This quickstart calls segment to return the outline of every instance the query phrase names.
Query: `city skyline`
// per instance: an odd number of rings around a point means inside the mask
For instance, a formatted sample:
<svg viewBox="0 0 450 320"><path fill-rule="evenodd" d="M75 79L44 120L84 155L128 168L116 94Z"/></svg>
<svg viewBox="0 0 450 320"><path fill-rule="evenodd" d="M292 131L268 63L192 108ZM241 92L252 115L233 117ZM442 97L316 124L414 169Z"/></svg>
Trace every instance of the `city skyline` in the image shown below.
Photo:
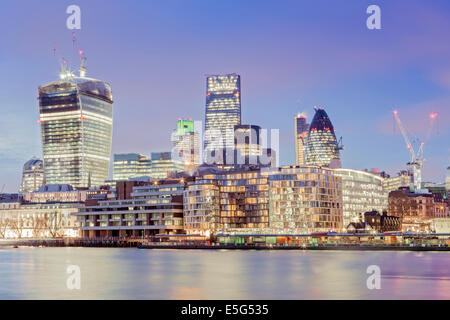
<svg viewBox="0 0 450 320"><path fill-rule="evenodd" d="M202 12L200 2L192 4L181 21L171 20L175 25L165 31L169 37L168 42L157 50L151 51L149 40L137 40L137 35L126 37L123 31L113 27L113 32L119 32L114 41L113 37L105 38L106 46L100 46L93 41L96 34L107 35L112 23L101 18L97 25L92 19L101 7L101 2L92 5L79 1L85 23L77 34L81 46L88 56L88 75L112 84L115 101L113 153L144 152L147 154L170 149L170 134L176 117L204 119L204 74L214 72L222 74L235 72L242 76L242 123L254 123L266 128L280 128L280 164L295 164L292 116L305 110L309 119L312 119L314 105L325 106L339 136L342 136L346 149L341 153L343 168L362 169L376 167L394 174L399 170L405 169L409 156L397 127L394 132L391 111L396 107L407 127L425 137L426 124L421 120L431 112L439 112L439 119L429 144L425 148L425 156L429 161L424 165L424 181L444 182L448 164L448 141L445 138L449 134L450 66L444 62L450 51L449 45L438 41L440 38L445 38L445 28L450 23L440 19L439 9L448 8L448 4L437 2L427 7L425 13L417 2L408 2L412 12L401 12L401 5L382 2L384 28L378 32L388 39L381 39L380 35L364 28L365 4L341 4L321 11L317 6L291 4L299 10L296 13L305 19L305 13L300 12L301 8L314 15L323 14L325 20L342 17L344 20L339 24L347 33L347 28L360 23L360 30L339 39L344 40L341 46L332 41L332 35L343 37L338 31L327 31L323 35L325 40L313 39L319 24L308 19L295 23L294 15L275 7L275 17L288 19L275 30L254 31L269 16L270 6L263 2L255 14L251 14L249 4L241 6L249 18L248 24L242 18L234 28L240 27L245 36L254 35L253 46L244 43L243 61L237 61L237 55L224 56L221 63L209 58L212 54L202 54L205 62L194 58L197 51L203 48L198 46L199 37L209 33L205 31L193 39L192 47L182 39L177 38L174 45L176 22L186 24L188 30L181 32L185 38L191 30L199 27L189 20ZM18 25L18 31L28 43L16 43L14 39L6 35L6 47L13 50L0 53L0 62L4 70L15 70L7 79L0 80L3 107L6 114L0 123L2 128L0 144L0 177L5 192L16 192L20 183L22 165L33 156L43 157L40 148L36 90L39 84L55 80L58 70L52 44L56 41L68 56L71 52L71 32L64 27L66 3L54 4L55 9L61 11L61 21L41 19L46 22L29 29ZM323 67L319 63L331 57L322 54L312 57L293 50L298 47L289 44L288 37L294 35L290 32L284 37L276 37L283 34L291 24L297 32L306 26L311 34L298 32L299 42L312 46L312 49L320 51L330 45L339 56ZM118 39L132 48L133 44L154 55L150 57L161 57L169 48L192 48L183 58L177 58L174 66L168 58L160 68L130 48L125 58L119 59L124 50ZM426 41L424 48L416 46L415 42L408 37L409 32L418 31L407 21L424 14L436 16L436 26L426 26L421 36ZM293 73L288 66L274 61L275 67L268 68L265 63L271 54L277 57L295 54ZM171 27L163 17L171 16L167 8L156 3L153 11L145 5L144 6L155 19L155 12L163 13L157 22L149 19L157 29L158 25ZM278 42L284 50L267 49L270 53L261 54L264 31L271 31L267 35L274 44ZM127 15L123 8L124 4L107 4L106 13L111 17L121 14L126 21ZM346 45L358 46L358 61L355 61L358 71L352 69L350 49ZM123 26L128 31L141 32L137 23L150 23L141 19L134 24ZM408 50L401 60L392 50ZM45 29L48 39L32 36ZM20 10L16 4L0 5L11 10ZM2 21L14 25L11 18L1 15ZM308 73L298 76L296 73L306 67ZM348 69L338 70L337 63L343 63ZM343 12L350 10L352 16L340 17ZM213 4L214 10L220 10L223 4ZM181 71L181 75L173 84L173 76ZM278 77L265 76L269 70ZM253 55L256 61L246 66ZM182 70L185 63L196 62ZM241 45L245 37L236 37ZM313 62L312 66L303 65L305 61ZM37 23L34 16L27 23ZM415 48L420 51L412 54L409 50ZM177 7L185 7L185 4L176 2ZM275 110L279 113L275 117L272 111ZM142 73L136 65L143 67ZM150 27L150 34L156 36ZM393 36L387 30L394 30ZM398 37L403 41L395 43ZM212 24L212 29L220 27ZM127 60L139 60L133 63Z"/></svg>

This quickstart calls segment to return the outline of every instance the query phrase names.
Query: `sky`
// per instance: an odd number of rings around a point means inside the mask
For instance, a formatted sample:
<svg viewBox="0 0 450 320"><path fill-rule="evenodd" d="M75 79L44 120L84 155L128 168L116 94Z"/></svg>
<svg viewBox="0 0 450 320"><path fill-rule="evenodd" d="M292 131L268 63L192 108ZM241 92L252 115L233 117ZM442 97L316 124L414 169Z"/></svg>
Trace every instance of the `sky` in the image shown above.
<svg viewBox="0 0 450 320"><path fill-rule="evenodd" d="M341 154L343 167L356 169L375 168L394 174L405 168L410 156L399 130L394 124L392 112L395 108L411 136L423 139L429 130L429 114L435 111L439 114L425 147L424 181L443 182L450 162L450 1L401 0L391 1L337 0L295 1L279 0L229 0L101 1L97 0L41 1L1 0L0 5L0 111L0 192L16 192L20 183L23 164L33 156L42 157L38 119L37 87L58 78L59 66L53 50L55 42L62 57L78 68L78 62L72 46L72 31L66 28L67 6L75 4L81 8L81 29L76 31L78 46L87 56L87 76L106 81L111 85L114 99L114 123L112 153L171 151L170 134L179 118L204 119L206 85L205 74L241 74L242 98L242 123L259 125L265 129L280 129L280 165L295 164L294 131L294 116L299 112L305 112L311 121L314 106L324 106L335 128L337 136L343 138L344 149ZM368 30L366 8L373 3L381 8L381 30Z"/></svg>

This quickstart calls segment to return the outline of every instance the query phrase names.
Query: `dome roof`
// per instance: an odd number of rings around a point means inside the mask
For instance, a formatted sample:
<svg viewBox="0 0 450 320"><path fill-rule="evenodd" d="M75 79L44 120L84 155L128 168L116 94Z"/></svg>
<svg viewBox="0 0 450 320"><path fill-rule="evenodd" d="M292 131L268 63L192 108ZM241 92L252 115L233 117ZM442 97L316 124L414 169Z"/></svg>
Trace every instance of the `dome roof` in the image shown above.
<svg viewBox="0 0 450 320"><path fill-rule="evenodd" d="M328 131L334 132L334 128L327 114L323 108L317 108L313 119L310 126L310 131L319 130L324 131Z"/></svg>
<svg viewBox="0 0 450 320"><path fill-rule="evenodd" d="M24 164L23 169L26 170L42 169L43 167L43 161L39 159L31 159ZM38 168L35 167L38 166Z"/></svg>

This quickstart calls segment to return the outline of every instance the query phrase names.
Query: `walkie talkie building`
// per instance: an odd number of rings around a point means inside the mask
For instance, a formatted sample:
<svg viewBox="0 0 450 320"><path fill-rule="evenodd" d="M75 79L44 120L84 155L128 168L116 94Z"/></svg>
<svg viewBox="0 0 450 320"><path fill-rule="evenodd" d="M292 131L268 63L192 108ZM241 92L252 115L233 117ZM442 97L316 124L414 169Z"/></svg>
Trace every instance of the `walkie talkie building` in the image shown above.
<svg viewBox="0 0 450 320"><path fill-rule="evenodd" d="M38 89L39 111L43 157L47 184L69 184L75 187L83 187L101 185L108 179L112 138L113 118L113 102L110 85L105 82L85 77L77 77L67 71L62 71L60 80L43 85Z"/></svg>

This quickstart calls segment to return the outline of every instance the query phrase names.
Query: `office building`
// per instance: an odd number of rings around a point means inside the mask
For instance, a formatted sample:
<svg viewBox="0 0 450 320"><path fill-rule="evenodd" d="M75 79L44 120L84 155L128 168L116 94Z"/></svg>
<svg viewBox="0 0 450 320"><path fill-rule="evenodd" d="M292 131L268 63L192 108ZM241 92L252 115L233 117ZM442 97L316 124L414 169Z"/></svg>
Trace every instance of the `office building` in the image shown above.
<svg viewBox="0 0 450 320"><path fill-rule="evenodd" d="M83 76L77 77L65 69L60 75L61 79L39 87L39 117L46 182L50 184L69 184L75 187L86 187L90 185L103 185L108 178L112 137L113 115L113 102L110 85L105 82L87 77L81 72Z"/></svg>
<svg viewBox="0 0 450 320"><path fill-rule="evenodd" d="M149 177L151 176L151 161L150 157L142 154L134 153L129 153L125 154L114 154L113 161L113 181L117 181L126 180L133 178L146 176Z"/></svg>
<svg viewBox="0 0 450 320"><path fill-rule="evenodd" d="M309 125L307 122L307 118L305 114L299 113L295 118L295 124L294 122L295 130L295 149L296 165L305 165L305 149L309 131Z"/></svg>
<svg viewBox="0 0 450 320"><path fill-rule="evenodd" d="M188 233L199 234L209 234L213 232L226 231L233 229L242 230L240 229L253 230L261 228L266 228L269 226L268 197L268 183L267 176L263 176L259 170L236 169L223 171L223 170L206 167L206 169L200 168L200 173L195 177L195 181L189 183L185 192L184 201L184 214L185 228Z"/></svg>
<svg viewBox="0 0 450 320"><path fill-rule="evenodd" d="M75 237L80 235L78 229L79 225L76 221L76 217L72 214L75 212L92 198L106 196L110 191L105 188L97 188L77 190L68 185L44 185L38 190L33 192L25 193L20 197L10 197L0 199L0 238L41 238L39 239L62 237Z"/></svg>
<svg viewBox="0 0 450 320"><path fill-rule="evenodd" d="M39 189L45 182L44 168L42 160L33 158L25 163L23 167L22 182L18 192L22 193L31 192Z"/></svg>
<svg viewBox="0 0 450 320"><path fill-rule="evenodd" d="M308 165L325 166L340 167L340 155L339 150L341 149L336 138L334 128L327 114L323 108L315 108L315 114L310 126L305 151L305 164Z"/></svg>
<svg viewBox="0 0 450 320"><path fill-rule="evenodd" d="M172 152L152 152L151 155L151 177L157 179L164 179L168 177L172 173L181 172L185 170L183 163L179 161L172 158Z"/></svg>
<svg viewBox="0 0 450 320"><path fill-rule="evenodd" d="M389 192L397 190L402 187L409 187L412 185L413 181L413 176L411 172L405 170L398 172L397 176L391 177L389 177L383 180L383 188L385 192L389 193Z"/></svg>
<svg viewBox="0 0 450 320"><path fill-rule="evenodd" d="M215 150L234 149L234 126L241 124L241 89L240 76L236 74L228 74L226 75L211 75L207 76L206 81L207 88L206 97L205 125L204 140L204 147L206 154Z"/></svg>
<svg viewBox="0 0 450 320"><path fill-rule="evenodd" d="M314 166L270 168L257 169L245 168L225 171L209 166L202 166L194 177L194 181L188 183L184 196L184 212L185 228L187 233L205 235L222 232L272 234L301 233L337 231L342 230L342 205L341 178L335 175L333 170Z"/></svg>
<svg viewBox="0 0 450 320"><path fill-rule="evenodd" d="M334 173L342 178L343 225L345 229L351 222L358 222L363 220L363 213L371 211L377 211L381 213L388 210L388 193L383 190L383 178L378 175L364 171L351 169L337 168Z"/></svg>
<svg viewBox="0 0 450 320"><path fill-rule="evenodd" d="M236 157L235 161L236 165L254 164L258 164L259 160L262 155L261 138L261 127L256 125L236 125L234 128L234 149L236 152Z"/></svg>
<svg viewBox="0 0 450 320"><path fill-rule="evenodd" d="M331 169L314 166L287 166L269 170L269 179L270 187L269 196L270 210L269 214L270 218L270 231L278 233L292 233L301 234L317 232L325 232L332 231L339 232L343 226L342 195L342 182L341 177L337 176Z"/></svg>
<svg viewBox="0 0 450 320"><path fill-rule="evenodd" d="M447 193L447 199L450 199L450 166L448 167L447 168L447 173L446 177L445 186Z"/></svg>
<svg viewBox="0 0 450 320"><path fill-rule="evenodd" d="M120 198L104 200L101 200L94 204L80 208L78 212L73 215L77 217L77 222L81 224L80 228L82 236L91 238L102 237L149 237L164 234L175 234L182 233L183 229L183 194L185 186L185 179L167 179L159 181L157 180L148 183L140 182L134 182L131 191L130 190ZM117 182L116 190L121 190L125 189L122 185L128 184L131 186L130 182Z"/></svg>
<svg viewBox="0 0 450 320"><path fill-rule="evenodd" d="M415 193L410 191L409 187L403 187L398 190L390 192L388 200L389 214L395 216L402 218L402 231L421 232L432 232L432 223L435 218L444 218L448 217L448 204L445 202L435 201L433 194Z"/></svg>
<svg viewBox="0 0 450 320"><path fill-rule="evenodd" d="M172 137L173 148L172 153L173 159L178 161L182 163L186 170L190 170L201 164L202 161L200 136L198 132L195 131L194 126L194 121L190 120L185 120L179 119L177 123L177 129L173 130Z"/></svg>

